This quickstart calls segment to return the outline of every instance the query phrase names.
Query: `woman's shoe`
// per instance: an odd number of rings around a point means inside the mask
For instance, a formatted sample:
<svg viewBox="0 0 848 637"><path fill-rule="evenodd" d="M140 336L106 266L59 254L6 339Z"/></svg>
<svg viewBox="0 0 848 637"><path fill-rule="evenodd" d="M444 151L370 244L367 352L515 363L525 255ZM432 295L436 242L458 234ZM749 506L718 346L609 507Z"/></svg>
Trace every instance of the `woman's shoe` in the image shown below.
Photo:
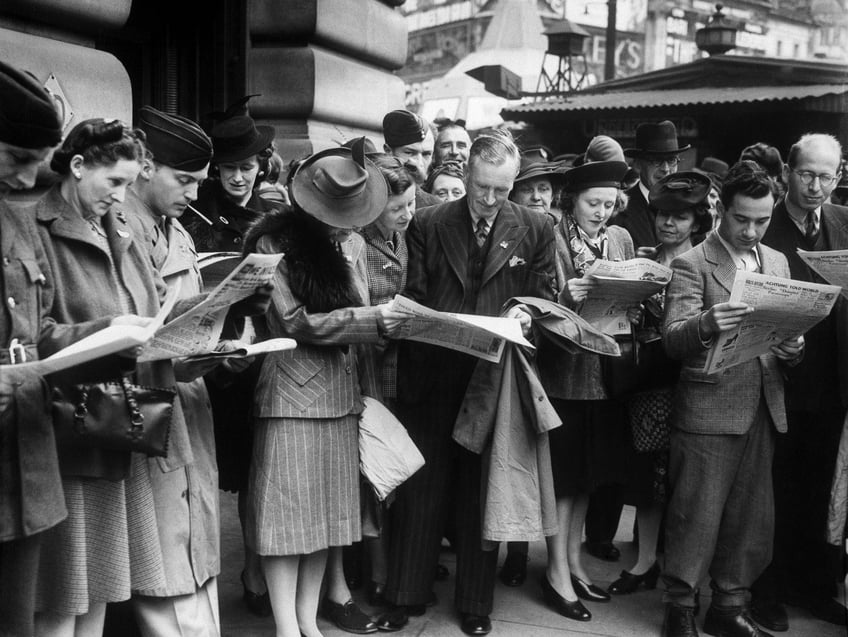
<svg viewBox="0 0 848 637"><path fill-rule="evenodd" d="M660 566L655 562L653 566L647 571L640 575L635 575L625 570L621 572L620 578L613 582L608 588L609 593L616 594L629 594L635 592L640 585L644 585L647 590L652 590L656 588L658 579L660 574Z"/></svg>
<svg viewBox="0 0 848 637"><path fill-rule="evenodd" d="M587 601L600 602L609 602L611 598L610 594L594 584L590 584L571 574L571 582L578 597Z"/></svg>
<svg viewBox="0 0 848 637"><path fill-rule="evenodd" d="M245 581L245 575L243 570L241 573L241 579L243 587L243 600L249 611L253 614L260 617L267 617L271 616L272 612L269 593L267 592L260 594L250 591Z"/></svg>
<svg viewBox="0 0 848 637"><path fill-rule="evenodd" d="M572 601L567 600L555 590L545 574L541 578L540 583L546 603L551 606L561 615L569 619L586 622L591 620L592 616L579 599Z"/></svg>

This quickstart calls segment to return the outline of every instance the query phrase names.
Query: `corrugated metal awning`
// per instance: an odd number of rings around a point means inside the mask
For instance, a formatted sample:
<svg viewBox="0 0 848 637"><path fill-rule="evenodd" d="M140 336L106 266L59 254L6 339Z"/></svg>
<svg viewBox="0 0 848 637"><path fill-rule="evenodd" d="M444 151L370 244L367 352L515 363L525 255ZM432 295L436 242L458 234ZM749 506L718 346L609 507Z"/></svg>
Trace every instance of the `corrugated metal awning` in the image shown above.
<svg viewBox="0 0 848 637"><path fill-rule="evenodd" d="M661 90L627 91L583 94L579 92L562 99L528 103L506 108L501 112L506 120L516 115L598 110L631 109L638 108L764 102L798 100L828 96L845 96L848 92L848 85L825 84L823 85L726 87L709 87Z"/></svg>

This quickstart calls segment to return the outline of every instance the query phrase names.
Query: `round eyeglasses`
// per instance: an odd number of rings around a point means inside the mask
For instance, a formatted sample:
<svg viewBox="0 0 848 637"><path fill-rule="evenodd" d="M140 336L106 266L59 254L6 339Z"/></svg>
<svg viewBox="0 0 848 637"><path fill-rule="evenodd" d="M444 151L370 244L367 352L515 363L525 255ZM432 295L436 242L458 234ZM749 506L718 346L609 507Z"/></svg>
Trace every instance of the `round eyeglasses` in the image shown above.
<svg viewBox="0 0 848 637"><path fill-rule="evenodd" d="M817 177L822 188L826 188L832 184L836 178L835 175L826 173L822 174L817 174L810 171L803 171L793 170L803 185L808 186L812 184Z"/></svg>
<svg viewBox="0 0 848 637"><path fill-rule="evenodd" d="M666 165L672 168L677 166L680 161L680 157L676 156L671 157L655 158L646 158L647 162L654 168L658 168L664 165Z"/></svg>

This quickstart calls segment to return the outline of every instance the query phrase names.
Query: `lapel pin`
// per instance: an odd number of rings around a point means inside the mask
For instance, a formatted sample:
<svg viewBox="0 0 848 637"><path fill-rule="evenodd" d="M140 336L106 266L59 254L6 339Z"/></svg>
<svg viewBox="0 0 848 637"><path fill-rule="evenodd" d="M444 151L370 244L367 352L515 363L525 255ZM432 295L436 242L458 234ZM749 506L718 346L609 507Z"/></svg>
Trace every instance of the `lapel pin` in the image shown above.
<svg viewBox="0 0 848 637"><path fill-rule="evenodd" d="M392 266L390 262L388 262L384 264L383 263L382 268L383 270L387 269Z"/></svg>
<svg viewBox="0 0 848 637"><path fill-rule="evenodd" d="M507 241L503 241L498 245L503 249L507 249L509 244L508 243Z"/></svg>
<svg viewBox="0 0 848 637"><path fill-rule="evenodd" d="M524 265L526 262L524 259L518 256L515 256L511 257L508 263L509 267L515 267L520 265Z"/></svg>
<svg viewBox="0 0 848 637"><path fill-rule="evenodd" d="M119 229L116 231L118 235L119 236L123 238L127 238L131 235L127 232Z"/></svg>

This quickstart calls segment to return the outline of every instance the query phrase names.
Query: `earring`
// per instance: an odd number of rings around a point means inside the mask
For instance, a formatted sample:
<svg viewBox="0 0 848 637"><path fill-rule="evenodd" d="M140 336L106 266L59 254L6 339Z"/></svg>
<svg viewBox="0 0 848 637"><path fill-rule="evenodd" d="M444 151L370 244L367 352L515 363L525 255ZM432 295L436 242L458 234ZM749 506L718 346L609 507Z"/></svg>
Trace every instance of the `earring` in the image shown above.
<svg viewBox="0 0 848 637"><path fill-rule="evenodd" d="M74 173L73 171L73 175L77 180L81 179L81 173L77 171L75 171Z"/></svg>

